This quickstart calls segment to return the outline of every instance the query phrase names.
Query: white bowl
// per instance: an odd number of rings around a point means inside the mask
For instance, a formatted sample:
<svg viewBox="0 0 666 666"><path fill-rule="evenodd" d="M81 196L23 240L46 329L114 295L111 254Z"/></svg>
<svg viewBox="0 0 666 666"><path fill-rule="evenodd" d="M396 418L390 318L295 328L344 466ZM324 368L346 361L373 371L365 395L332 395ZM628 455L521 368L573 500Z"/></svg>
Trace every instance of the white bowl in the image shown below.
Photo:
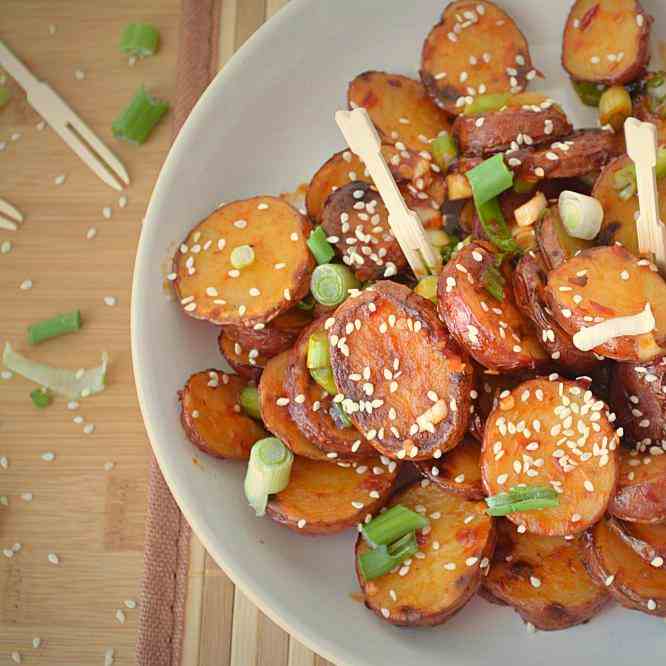
<svg viewBox="0 0 666 666"><path fill-rule="evenodd" d="M343 142L332 117L335 110L344 107L347 82L357 74L371 68L416 76L422 42L446 3L433 0L410 2L391 0L292 0L283 11L261 28L234 57L203 95L171 150L155 188L141 236L134 278L132 313L132 352L139 397L147 431L165 478L186 518L213 557L262 610L305 644L339 665L368 666L379 664L485 666L492 660L502 664L516 658L531 666L576 663L584 656L587 664L612 665L666 654L666 631L662 620L614 607L585 625L567 631L529 635L517 615L476 598L447 624L431 630L398 629L384 623L349 596L358 590L353 571L353 533L326 538L301 538L271 521L253 518L242 493L243 465L215 460L197 452L203 464L193 465L194 449L181 432L176 393L192 372L221 364L216 343L216 328L185 317L176 303L166 300L163 287L164 263L188 230L221 202L258 194L284 192L307 180ZM534 62L548 77L540 86L564 104L577 126L594 123L594 115L579 104L560 67L560 40L569 0L502 0L529 40ZM652 33L666 38L666 12L656 10L663 0L642 0L657 20Z"/></svg>

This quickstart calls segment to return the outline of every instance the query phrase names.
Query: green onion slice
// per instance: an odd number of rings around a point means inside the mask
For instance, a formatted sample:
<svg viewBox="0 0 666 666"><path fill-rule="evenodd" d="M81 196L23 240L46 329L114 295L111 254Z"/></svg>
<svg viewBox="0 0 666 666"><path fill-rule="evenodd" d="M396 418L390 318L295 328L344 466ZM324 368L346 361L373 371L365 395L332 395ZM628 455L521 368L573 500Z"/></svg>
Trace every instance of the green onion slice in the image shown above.
<svg viewBox="0 0 666 666"><path fill-rule="evenodd" d="M507 105L510 100L511 96L509 93L492 93L490 94L480 95L475 98L474 101L466 105L463 112L464 115L473 115L496 111L497 111Z"/></svg>
<svg viewBox="0 0 666 666"><path fill-rule="evenodd" d="M430 300L435 303L437 303L437 293L438 277L433 275L424 277L420 280L414 289L414 292L419 295Z"/></svg>
<svg viewBox="0 0 666 666"><path fill-rule="evenodd" d="M604 85L591 82L577 81L572 80L572 84L582 103L591 107L598 107L601 96L606 89Z"/></svg>
<svg viewBox="0 0 666 666"><path fill-rule="evenodd" d="M344 411L339 404L333 403L330 408L329 412L331 416L337 425L343 429L352 428L353 424L350 418Z"/></svg>
<svg viewBox="0 0 666 666"><path fill-rule="evenodd" d="M158 30L153 26L149 24L137 23L133 23L126 26L122 34L120 44L120 50L127 54L139 57L144 57L154 55L158 48L160 35Z"/></svg>
<svg viewBox="0 0 666 666"><path fill-rule="evenodd" d="M560 193L558 204L559 213L564 226L569 236L586 240L593 240L597 235L601 227L604 215L603 207L599 201L593 197L576 192L565 190Z"/></svg>
<svg viewBox="0 0 666 666"><path fill-rule="evenodd" d="M31 399L34 405L38 408L44 408L50 405L52 401L52 396L50 392L46 389L42 388L38 388L33 390L30 394Z"/></svg>
<svg viewBox="0 0 666 666"><path fill-rule="evenodd" d="M9 343L6 343L3 351L2 362L8 369L56 393L64 396L71 400L77 400L103 391L105 387L108 362L108 355L103 352L101 365L91 369L74 371L49 366L29 359L14 350Z"/></svg>
<svg viewBox="0 0 666 666"><path fill-rule="evenodd" d="M473 194L475 204L477 208L498 196L502 192L512 187L513 183L513 173L505 164L502 154L497 154L492 157L483 161L465 174L470 184Z"/></svg>
<svg viewBox="0 0 666 666"><path fill-rule="evenodd" d="M382 576L390 572L393 568L398 566L404 561L416 553L418 549L415 533L412 532L405 535L400 539L389 546L382 545L374 549L371 549L358 556L358 568L365 581L369 581Z"/></svg>
<svg viewBox="0 0 666 666"><path fill-rule="evenodd" d="M516 512L537 510L559 506L559 494L550 486L521 486L513 488L507 492L503 492L485 499L488 508L487 513L492 516L504 516Z"/></svg>
<svg viewBox="0 0 666 666"><path fill-rule="evenodd" d="M156 125L169 109L169 103L157 99L148 94L143 86L141 86L128 106L112 124L113 133L115 137L137 144L143 144L147 139Z"/></svg>
<svg viewBox="0 0 666 666"><path fill-rule="evenodd" d="M62 335L80 330L81 326L81 315L79 309L67 313L63 313L47 320L44 320L28 327L27 335L28 341L31 345L35 345L46 340Z"/></svg>
<svg viewBox="0 0 666 666"><path fill-rule="evenodd" d="M243 269L253 264L255 260L255 254L251 245L240 245L233 249L230 254L230 262L235 269Z"/></svg>
<svg viewBox="0 0 666 666"><path fill-rule="evenodd" d="M259 394L257 388L253 386L247 386L241 390L239 398L240 405L247 415L256 420L261 420L260 404L259 399Z"/></svg>
<svg viewBox="0 0 666 666"><path fill-rule="evenodd" d="M537 181L533 181L521 178L517 178L514 182L513 188L516 193L521 194L526 194L531 193L535 189L537 185Z"/></svg>
<svg viewBox="0 0 666 666"><path fill-rule="evenodd" d="M335 257L335 249L327 239L327 237L323 227L319 226L311 232L307 241L307 244L316 261L319 265L328 263Z"/></svg>
<svg viewBox="0 0 666 666"><path fill-rule="evenodd" d="M11 93L9 89L5 87L0 86L0 108L4 107L9 101L11 97Z"/></svg>
<svg viewBox="0 0 666 666"><path fill-rule="evenodd" d="M244 484L245 496L258 517L264 515L269 495L280 492L288 486L293 459L293 455L278 438L271 437L258 440L252 447Z"/></svg>
<svg viewBox="0 0 666 666"><path fill-rule="evenodd" d="M481 278L482 285L487 292L498 301L503 301L505 296L504 288L505 280L499 268L501 264L501 259L498 265L489 265L484 271Z"/></svg>
<svg viewBox="0 0 666 666"><path fill-rule="evenodd" d="M313 296L320 304L328 306L336 306L343 302L347 297L350 289L358 289L361 285L352 272L352 271L343 265L326 263L317 266L314 271L311 278L311 291Z"/></svg>
<svg viewBox="0 0 666 666"><path fill-rule="evenodd" d="M335 382L332 369L330 366L325 368L314 368L309 370L311 376L315 382L331 395L336 395L338 392Z"/></svg>
<svg viewBox="0 0 666 666"><path fill-rule="evenodd" d="M447 171L452 162L458 157L458 147L454 138L448 132L444 132L430 143L430 150L435 162L443 171Z"/></svg>
<svg viewBox="0 0 666 666"><path fill-rule="evenodd" d="M307 365L308 369L330 368L331 364L330 357L330 347L327 333L324 331L318 331L310 335L308 340L307 359Z"/></svg>
<svg viewBox="0 0 666 666"><path fill-rule="evenodd" d="M392 543L408 533L418 529L423 529L430 523L425 517L400 504L397 504L374 518L362 527L362 534L369 545L373 548Z"/></svg>
<svg viewBox="0 0 666 666"><path fill-rule="evenodd" d="M501 251L508 254L513 254L521 252L519 246L513 238L502 213L499 201L496 197L477 207L477 212L483 229L485 234L492 244L494 245Z"/></svg>

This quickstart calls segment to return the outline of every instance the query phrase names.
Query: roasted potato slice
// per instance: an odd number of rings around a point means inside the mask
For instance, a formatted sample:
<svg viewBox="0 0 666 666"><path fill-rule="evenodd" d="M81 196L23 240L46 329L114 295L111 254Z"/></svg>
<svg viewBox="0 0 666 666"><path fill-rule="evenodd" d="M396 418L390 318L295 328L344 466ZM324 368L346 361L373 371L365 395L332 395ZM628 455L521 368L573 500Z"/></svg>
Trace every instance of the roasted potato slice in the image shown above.
<svg viewBox="0 0 666 666"><path fill-rule="evenodd" d="M590 575L606 587L615 600L624 607L662 617L666 616L666 567L655 568L642 558L611 529L607 520L602 520L585 534L584 563Z"/></svg>
<svg viewBox="0 0 666 666"><path fill-rule="evenodd" d="M326 453L310 442L301 431L290 416L288 408L289 400L286 396L285 386L287 370L289 362L289 352L283 352L268 361L258 386L261 414L265 427L283 442L295 455L319 461L330 461Z"/></svg>
<svg viewBox="0 0 666 666"><path fill-rule="evenodd" d="M513 288L516 305L533 323L543 346L554 361L570 373L579 374L587 374L594 371L601 362L590 352L582 352L574 346L571 336L562 329L553 317L546 303L545 290L547 278L547 271L540 257L535 252L527 252L519 261L513 274Z"/></svg>
<svg viewBox="0 0 666 666"><path fill-rule="evenodd" d="M288 486L269 500L266 513L275 521L297 532L315 535L333 534L355 526L374 514L388 501L397 476L397 469L390 470L377 458L369 460L367 464L356 466L317 461L295 455Z"/></svg>
<svg viewBox="0 0 666 666"><path fill-rule="evenodd" d="M651 451L628 450L623 447L620 452L619 480L617 490L612 498L608 508L609 513L616 517L625 521L647 523L657 523L666 521L666 456L663 451L656 448Z"/></svg>
<svg viewBox="0 0 666 666"><path fill-rule="evenodd" d="M562 52L562 64L573 79L612 85L628 83L640 77L649 61L649 38L652 19L644 10L638 0L576 0L571 9L564 30Z"/></svg>
<svg viewBox="0 0 666 666"><path fill-rule="evenodd" d="M233 342L226 334L226 327L220 331L218 338L218 347L221 354L234 371L248 380L256 382L258 381L265 366L268 361L267 357L261 354L255 349L246 350L237 342Z"/></svg>
<svg viewBox="0 0 666 666"><path fill-rule="evenodd" d="M324 319L318 319L302 332L291 352L286 377L286 391L289 402L289 412L292 418L306 438L325 452L330 459L364 459L376 453L360 432L353 426L345 426L337 415L338 406L330 395L313 380L307 367L307 358L308 342L311 334L324 330Z"/></svg>
<svg viewBox="0 0 666 666"><path fill-rule="evenodd" d="M608 522L609 527L614 531L639 555L647 562L657 568L662 568L666 559L666 523L656 524L632 523L621 521L611 517Z"/></svg>
<svg viewBox="0 0 666 666"><path fill-rule="evenodd" d="M222 325L253 326L259 323L267 323L290 308L309 291L309 279L315 263L306 243L311 227L306 218L282 199L268 196L259 196L226 204L215 211L191 231L179 248L174 259L175 287L184 310L189 316ZM239 270L232 266L230 256L235 247L250 245L256 254L253 264Z"/></svg>
<svg viewBox="0 0 666 666"><path fill-rule="evenodd" d="M478 441L468 435L457 446L445 454L439 459L417 463L418 469L434 483L446 490L469 500L482 500L485 496L481 480L480 457L481 449Z"/></svg>
<svg viewBox="0 0 666 666"><path fill-rule="evenodd" d="M564 536L580 533L596 522L603 515L614 492L618 474L618 466L615 452L619 439L608 418L605 404L599 400L582 384L551 375L549 379L541 378L526 381L511 391L500 395L500 405L490 414L485 428L481 459L484 488L488 495L495 495L521 484L536 486L551 486L559 493L559 505L551 508L508 514L509 520L532 533L547 536Z"/></svg>
<svg viewBox="0 0 666 666"><path fill-rule="evenodd" d="M540 145L570 134L573 128L563 110L549 99L542 97L539 103L522 102L522 98L529 98L528 93L514 96L505 107L497 111L471 115L459 115L453 125L453 133L458 142L460 152L467 155L483 156L498 152L509 150L513 145Z"/></svg>
<svg viewBox="0 0 666 666"><path fill-rule="evenodd" d="M398 570L371 581L365 581L357 568L357 576L368 608L387 621L398 626L433 626L443 623L468 602L480 586L483 574L487 572L495 543L493 520L485 512L485 503L467 500L446 491L425 479L402 490L391 499L390 506L400 504L428 517L431 525L416 534L421 554L405 561ZM355 547L356 559L369 548L360 534Z"/></svg>
<svg viewBox="0 0 666 666"><path fill-rule="evenodd" d="M428 92L438 106L455 115L460 114L476 95L504 92L519 93L537 73L533 68L527 42L512 18L496 5L487 1L456 0L447 6L439 23L432 28L424 43L421 58L421 78Z"/></svg>
<svg viewBox="0 0 666 666"><path fill-rule="evenodd" d="M438 282L438 310L448 329L462 347L468 351L476 361L485 367L500 371L509 371L542 367L549 360L538 340L531 322L519 312L515 304L512 288L509 282L504 286L504 301L498 301L484 287L485 274L495 266L497 255L489 244L482 242L472 242L459 251L452 260L445 265Z"/></svg>
<svg viewBox="0 0 666 666"><path fill-rule="evenodd" d="M224 327L225 335L234 343L238 343L243 349L252 350L257 350L259 354L268 357L274 356L290 348L302 329L312 321L312 313L297 308L293 308L280 315L269 324L258 324L252 327L238 326Z"/></svg>
<svg viewBox="0 0 666 666"><path fill-rule="evenodd" d="M376 71L367 71L358 75L350 82L347 93L349 108L365 108L384 142L395 144L399 143L416 152L429 148L430 142L442 132L451 130L448 115L434 104L420 81L400 75Z"/></svg>
<svg viewBox="0 0 666 666"><path fill-rule="evenodd" d="M359 295L346 300L327 323L331 348L331 361L337 386L342 396L341 405L368 442L386 456L399 459L425 460L453 448L462 438L468 423L470 394L473 378L472 366L449 336L437 317L434 305L405 286L387 281L381 281L368 288Z"/></svg>
<svg viewBox="0 0 666 666"><path fill-rule="evenodd" d="M611 376L609 402L624 430L626 440L637 444L647 451L650 447L662 448L666 447L666 358L662 357L646 365L623 363L614 364Z"/></svg>
<svg viewBox="0 0 666 666"><path fill-rule="evenodd" d="M249 458L251 448L255 442L268 435L260 423L246 415L241 409L239 402L241 392L247 383L239 377L227 374L220 370L210 369L193 374L179 393L181 409L181 423L189 440L198 448L214 457L244 460Z"/></svg>
<svg viewBox="0 0 666 666"><path fill-rule="evenodd" d="M636 258L619 245L587 249L549 273L546 291L548 303L557 322L571 336L586 327L612 318L639 314L649 302L656 321L656 330L642 335L615 337L593 349L596 353L620 361L647 362L666 352L666 283L648 260Z"/></svg>
<svg viewBox="0 0 666 666"><path fill-rule="evenodd" d="M482 585L494 597L511 606L523 619L541 630L552 630L565 629L588 621L609 601L609 595L604 586L597 583L587 572L582 562L585 542L579 537L570 541L560 537L529 534L518 534L514 525L505 519L497 522L497 543L489 573L483 580Z"/></svg>
<svg viewBox="0 0 666 666"><path fill-rule="evenodd" d="M560 266L567 260L579 252L593 246L592 242L572 237L567 233L556 206L552 206L547 211L545 215L536 225L536 242L547 270L551 270Z"/></svg>
<svg viewBox="0 0 666 666"><path fill-rule="evenodd" d="M591 195L599 200L604 210L604 217L601 230L597 239L600 244L609 245L620 242L630 253L639 255L636 221L639 211L638 197L635 195L625 200L621 199L614 183L615 174L620 170L631 165L632 161L627 155L623 155L610 162L603 170L596 181ZM660 210L666 210L666 178L661 178L657 181L660 206Z"/></svg>

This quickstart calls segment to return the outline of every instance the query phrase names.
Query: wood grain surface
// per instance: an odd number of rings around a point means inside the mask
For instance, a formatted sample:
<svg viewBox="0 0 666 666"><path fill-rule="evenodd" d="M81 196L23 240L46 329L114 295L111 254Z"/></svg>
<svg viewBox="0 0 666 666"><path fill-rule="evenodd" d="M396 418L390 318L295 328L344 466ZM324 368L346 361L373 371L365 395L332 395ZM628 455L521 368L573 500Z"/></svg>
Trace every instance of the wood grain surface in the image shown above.
<svg viewBox="0 0 666 666"><path fill-rule="evenodd" d="M11 652L20 652L22 663L61 666L103 664L105 651L113 647L115 664L133 664L137 613L123 604L136 599L142 569L149 449L135 395L131 367L129 336L130 286L135 250L147 201L170 142L171 126L167 119L141 149L113 140L109 126L141 83L163 98L173 100L180 11L180 0L116 0L111 4L79 0L3 0L0 36L37 75L52 84L126 164L132 179L126 208L119 205L119 195L102 183L71 153L51 130L37 130L39 120L9 76L6 82L14 97L0 116L0 195L18 206L27 217L19 232L0 231L0 242L12 241L12 252L0 255L0 338L40 361L71 368L96 365L104 349L112 357L106 393L83 401L78 411L68 411L62 398L42 412L29 401L30 384L18 377L0 381L0 458L7 456L8 469L0 468L0 495L9 505L0 504L0 664L12 664ZM235 587L194 537L192 542L184 666L325 666L329 663L312 653L270 621ZM223 0L220 37L221 66L263 22L284 5L286 0ZM122 28L131 21L149 21L159 28L162 40L160 54L130 67L117 47ZM79 333L28 348L24 331L31 322L77 307L81 309L85 325ZM71 419L79 414L96 429L89 435ZM22 549L9 559L1 553L18 542ZM18 288L27 278L34 282L31 291ZM56 454L51 463L40 458L45 451ZM118 608L125 613L124 625L115 618ZM118 300L114 307L103 303L108 295ZM104 219L102 208L111 207L112 219ZM49 563L48 553L56 553L60 564ZM98 233L92 241L85 238L92 226ZM34 495L29 503L20 497L25 492ZM42 639L39 649L31 645L36 637ZM66 176L63 185L54 183L59 175Z"/></svg>

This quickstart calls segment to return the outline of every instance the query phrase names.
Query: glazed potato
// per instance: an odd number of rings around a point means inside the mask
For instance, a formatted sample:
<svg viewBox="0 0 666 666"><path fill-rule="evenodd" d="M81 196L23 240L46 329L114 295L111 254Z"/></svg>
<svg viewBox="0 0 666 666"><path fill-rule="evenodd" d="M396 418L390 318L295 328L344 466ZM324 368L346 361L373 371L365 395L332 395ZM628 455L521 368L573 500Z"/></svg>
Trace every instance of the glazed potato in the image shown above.
<svg viewBox="0 0 666 666"><path fill-rule="evenodd" d="M174 285L184 311L193 318L207 320L220 325L253 326L259 323L266 324L293 306L309 291L309 281L315 262L306 244L311 229L308 220L295 209L280 198L261 196L233 202L220 207L191 231L179 248L174 259L173 271L176 275ZM256 254L253 264L239 270L233 267L230 258L234 248L249 244Z"/></svg>
<svg viewBox="0 0 666 666"><path fill-rule="evenodd" d="M625 432L625 437L628 441L637 443L646 451L656 446L655 450L666 447L666 359L663 357L645 365L624 363L614 364L611 376L609 402Z"/></svg>
<svg viewBox="0 0 666 666"><path fill-rule="evenodd" d="M600 174L593 188L592 195L599 200L604 210L604 218L598 239L600 243L607 245L620 243L630 252L635 255L639 254L636 220L639 209L638 197L635 195L625 200L621 199L615 185L614 179L617 172L631 165L632 161L628 156L623 155L610 162ZM666 178L662 178L657 181L658 187L660 210L666 210Z"/></svg>
<svg viewBox="0 0 666 666"><path fill-rule="evenodd" d="M290 353L286 377L286 394L289 400L289 414L307 439L326 453L330 459L357 460L364 459L374 454L374 450L355 427L342 424L336 414L337 407L329 394L314 381L307 367L307 358L308 342L311 334L324 330L324 319L318 319L302 332Z"/></svg>
<svg viewBox="0 0 666 666"><path fill-rule="evenodd" d="M257 382L268 360L266 356L259 354L257 350L245 349L237 342L233 342L226 334L226 326L220 332L218 339L218 347L222 356L236 373L248 380Z"/></svg>
<svg viewBox="0 0 666 666"><path fill-rule="evenodd" d="M661 449L656 447L650 451L627 450L623 447L620 452L619 480L617 489L609 505L608 512L617 518L630 522L657 523L666 521L666 456Z"/></svg>
<svg viewBox="0 0 666 666"><path fill-rule="evenodd" d="M245 381L236 376L226 374L220 370L209 369L195 374L190 377L179 395L181 410L181 422L187 436L196 447L215 457L244 460L249 458L251 448L255 442L268 435L260 423L246 415L241 409L239 402L241 392L246 385Z"/></svg>
<svg viewBox="0 0 666 666"><path fill-rule="evenodd" d="M483 586L493 597L511 606L523 619L541 630L553 630L564 629L586 622L599 612L609 599L609 595L605 588L590 577L583 565L584 542L580 537L567 541L563 537L543 536L532 534L518 534L514 525L505 519L497 522L497 544L488 576L483 579Z"/></svg>
<svg viewBox="0 0 666 666"><path fill-rule="evenodd" d="M642 558L611 529L607 520L602 520L585 534L585 565L590 575L607 588L609 592L618 603L627 608L662 617L666 616L666 568L653 566Z"/></svg>
<svg viewBox="0 0 666 666"><path fill-rule="evenodd" d="M576 0L570 11L564 31L562 51L562 64L574 80L611 84L628 83L640 77L649 61L649 38L652 19L644 10L638 0Z"/></svg>
<svg viewBox="0 0 666 666"><path fill-rule="evenodd" d="M400 75L376 71L367 71L354 78L349 85L347 95L349 108L365 108L384 142L394 144L400 144L415 152L429 149L429 143L442 132L450 130L450 122L447 114L434 104L420 81Z"/></svg>
<svg viewBox="0 0 666 666"><path fill-rule="evenodd" d="M434 305L405 286L393 282L381 281L345 301L326 324L331 348L331 360L336 384L343 398L341 404L355 425L369 443L386 456L397 459L427 460L456 446L467 428L473 373L471 365L449 336L437 317Z"/></svg>
<svg viewBox="0 0 666 666"><path fill-rule="evenodd" d="M579 534L602 517L614 492L618 476L616 453L619 438L608 419L606 406L583 384L552 376L548 379L543 378L526 381L511 391L501 395L498 407L490 414L485 428L481 459L484 488L488 495L495 495L521 484L536 486L551 486L558 492L559 505L551 508L508 514L508 519L528 532L545 536L562 536Z"/></svg>
<svg viewBox="0 0 666 666"><path fill-rule="evenodd" d="M458 495L469 500L482 500L485 496L482 485L481 477L480 458L481 448L479 442L468 435L454 448L438 459L417 463L417 468L435 484L447 491Z"/></svg>
<svg viewBox="0 0 666 666"><path fill-rule="evenodd" d="M484 287L485 273L495 265L497 256L490 244L483 242L472 242L457 253L453 260L447 263L441 273L438 283L438 310L449 331L462 347L479 363L485 367L502 372L543 367L549 360L537 338L535 330L530 320L523 316L516 306L510 281L504 286L504 301L498 301Z"/></svg>
<svg viewBox="0 0 666 666"><path fill-rule="evenodd" d="M656 568L663 568L666 560L666 523L654 524L624 522L611 517L608 521L608 526L644 560Z"/></svg>
<svg viewBox="0 0 666 666"><path fill-rule="evenodd" d="M495 533L492 519L485 512L485 503L467 500L446 491L425 479L402 490L393 497L389 506L400 504L415 511L419 511L430 520L430 526L416 534L421 554L405 561L399 570L366 582L357 567L357 576L368 608L392 624L400 626L434 626L444 622L464 606L479 588L483 574L487 572L495 543ZM357 563L359 555L367 551L368 546L360 534L355 547Z"/></svg>
<svg viewBox="0 0 666 666"><path fill-rule="evenodd" d="M421 78L427 90L437 105L449 113L457 115L463 111L465 105L477 95L503 92L520 93L537 74L533 68L527 42L512 18L496 5L487 1L456 0L447 6L439 23L432 28L424 43L421 58Z"/></svg>
<svg viewBox="0 0 666 666"><path fill-rule="evenodd" d="M620 246L591 248L580 253L549 273L546 291L548 303L557 322L571 336L586 327L612 318L639 314L648 302L656 321L656 328L648 334L615 337L593 349L596 353L619 361L636 362L648 362L666 352L666 283L648 260L638 259Z"/></svg>
<svg viewBox="0 0 666 666"><path fill-rule="evenodd" d="M552 206L547 211L545 215L536 225L536 242L546 267L549 271L562 265L565 261L581 251L593 246L592 242L570 236L567 232L560 218L557 206Z"/></svg>
<svg viewBox="0 0 666 666"><path fill-rule="evenodd" d="M297 532L314 535L334 534L353 527L378 511L388 500L394 485L397 474L396 470L391 471L381 463L378 457L361 466L344 463L333 464L295 456L288 485L284 490L271 497L267 506L267 514L275 521Z"/></svg>
<svg viewBox="0 0 666 666"><path fill-rule="evenodd" d="M283 442L295 455L319 461L330 461L326 453L310 442L301 431L290 416L288 408L289 400L286 395L285 385L289 359L289 352L283 352L268 361L258 386L261 414L265 427Z"/></svg>

